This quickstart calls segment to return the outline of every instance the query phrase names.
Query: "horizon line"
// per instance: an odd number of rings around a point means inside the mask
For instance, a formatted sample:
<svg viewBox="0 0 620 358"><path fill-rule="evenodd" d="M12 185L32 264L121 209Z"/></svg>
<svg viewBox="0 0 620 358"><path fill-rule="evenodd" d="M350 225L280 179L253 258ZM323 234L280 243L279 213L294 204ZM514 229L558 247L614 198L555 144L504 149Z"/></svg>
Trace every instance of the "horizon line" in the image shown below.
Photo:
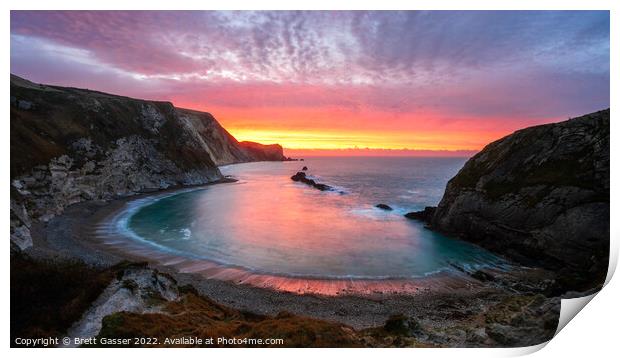
<svg viewBox="0 0 620 358"><path fill-rule="evenodd" d="M365 156L386 157L471 157L477 153L482 149L473 149L451 150L444 149L440 150L426 149L400 149L378 148L338 148L330 149L322 148L318 149L288 148L283 147L283 151L285 155L290 157L313 156L357 156L361 157Z"/></svg>
<svg viewBox="0 0 620 358"><path fill-rule="evenodd" d="M283 145L283 149L292 150L322 151L408 151L419 152L423 151L440 152L447 152L470 151L479 151L482 149L420 149L398 148L372 148L368 147L362 148L351 147L345 148L300 148L284 147ZM239 142L250 142L252 141L245 140ZM254 143L260 143L259 141Z"/></svg>

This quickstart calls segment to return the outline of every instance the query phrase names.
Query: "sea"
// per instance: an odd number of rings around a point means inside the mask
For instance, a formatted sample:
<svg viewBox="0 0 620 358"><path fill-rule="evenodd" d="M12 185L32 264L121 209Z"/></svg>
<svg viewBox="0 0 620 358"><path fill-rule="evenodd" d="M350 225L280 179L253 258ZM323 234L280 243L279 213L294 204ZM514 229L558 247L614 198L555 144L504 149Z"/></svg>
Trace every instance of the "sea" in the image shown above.
<svg viewBox="0 0 620 358"><path fill-rule="evenodd" d="M256 273L280 276L331 279L411 279L453 270L472 270L487 266L498 267L504 264L502 259L479 247L429 230L423 223L405 218L404 214L438 204L448 182L466 162L465 158L384 157L308 157L304 161L243 163L220 167L221 172L238 181L191 189L141 200L119 224L127 236L170 254L232 266ZM331 191L322 191L290 178L305 166L308 177L332 187ZM388 204L393 210L377 209L376 204Z"/></svg>

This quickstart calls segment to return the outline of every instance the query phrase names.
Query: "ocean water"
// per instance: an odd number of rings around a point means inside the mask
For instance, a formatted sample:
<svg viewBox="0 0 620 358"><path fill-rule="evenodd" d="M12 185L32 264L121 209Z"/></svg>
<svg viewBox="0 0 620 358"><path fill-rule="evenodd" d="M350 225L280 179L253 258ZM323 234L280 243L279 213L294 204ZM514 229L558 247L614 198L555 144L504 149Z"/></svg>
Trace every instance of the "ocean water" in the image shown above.
<svg viewBox="0 0 620 358"><path fill-rule="evenodd" d="M471 269L481 266L503 265L499 258L476 246L438 234L427 229L421 223L403 218L404 213L438 203L449 179L456 174L465 162L465 158L438 158L316 157L300 162L264 162L230 165L221 168L222 173L239 179L234 183L221 184L145 200L136 205L121 224L131 237L173 254L238 267L257 273L296 277L372 279L425 277L439 272L453 270L455 265ZM308 174L317 181L335 187L335 191L323 192L290 179L302 166L309 166ZM390 205L395 210L385 211L374 207L379 203Z"/></svg>

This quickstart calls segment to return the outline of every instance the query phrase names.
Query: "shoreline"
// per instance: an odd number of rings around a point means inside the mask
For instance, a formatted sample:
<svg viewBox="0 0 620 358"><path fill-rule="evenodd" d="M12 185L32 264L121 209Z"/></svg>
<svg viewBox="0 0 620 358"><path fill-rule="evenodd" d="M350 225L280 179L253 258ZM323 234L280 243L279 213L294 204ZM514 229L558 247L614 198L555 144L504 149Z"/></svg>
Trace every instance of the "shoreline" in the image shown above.
<svg viewBox="0 0 620 358"><path fill-rule="evenodd" d="M443 286L465 288L480 284L468 274L457 270L442 270L417 277L343 277L288 275L254 270L243 266L218 262L207 258L193 257L146 241L141 238L119 233L116 227L121 217L132 214L128 212L134 208L138 210L143 206L151 203L140 204L136 202L151 197L154 201L167 197L191 191L193 188L178 188L160 193L128 198L110 204L109 208L100 210L90 222L86 223L83 234L99 247L122 258L137 261L147 261L152 265L172 268L180 273L191 273L199 275L206 279L215 279L296 294L316 294L326 296L350 295L373 296L388 294L418 294L431 288L441 290ZM194 190L200 190L202 186L197 186Z"/></svg>
<svg viewBox="0 0 620 358"><path fill-rule="evenodd" d="M151 262L149 266L174 277L180 285L191 285L201 294L225 306L258 314L274 316L281 312L285 312L345 324L357 329L382 326L391 315L404 315L418 317L429 325L445 325L445 314L453 315L473 305L484 310L516 294L499 284L484 282L470 278L465 285L452 283L441 287L430 287L414 290L415 294L389 293L358 294L347 291L330 296L311 293L286 292L266 285L261 287L214 277L208 277L192 271L181 272L173 265L164 265ZM155 194L144 193L108 201L92 201L75 204L66 208L65 212L45 224L41 223L33 230L35 243L29 254L38 257L78 259L90 265L101 267L109 267L123 261L144 262L144 257L114 251L95 237L96 224L118 212L130 201ZM525 269L502 275L501 280L518 281L524 277L550 274L534 269ZM158 194L186 189L182 187L157 191Z"/></svg>

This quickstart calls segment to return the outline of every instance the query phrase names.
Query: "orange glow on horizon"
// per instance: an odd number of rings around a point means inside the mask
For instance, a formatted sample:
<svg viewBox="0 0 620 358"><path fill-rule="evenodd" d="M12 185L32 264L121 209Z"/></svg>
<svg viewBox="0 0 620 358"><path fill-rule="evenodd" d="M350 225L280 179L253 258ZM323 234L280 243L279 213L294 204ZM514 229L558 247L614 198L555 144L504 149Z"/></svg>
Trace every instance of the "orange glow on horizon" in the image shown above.
<svg viewBox="0 0 620 358"><path fill-rule="evenodd" d="M367 149L380 152L387 150L404 153L408 151L427 151L472 153L481 150L484 146L517 130L531 125L553 122L556 118L512 118L457 116L431 111L420 111L413 113L388 112L369 107L359 108L355 110L340 107L324 106L309 107L263 106L236 107L215 105L204 102L194 102L178 98L173 102L180 107L210 112L227 131L239 141L250 141L266 144L280 144L285 150L285 154L304 155L298 153L305 153L325 155L359 155L353 151L368 153Z"/></svg>
<svg viewBox="0 0 620 358"><path fill-rule="evenodd" d="M300 130L272 129L250 129L233 127L227 129L238 141L251 141L266 144L279 144L285 148L297 150L335 150L358 149L397 150L451 151L475 151L481 149L480 142L496 133L478 133L474 137L479 139L474 141L469 135L461 132L439 132L435 131L417 132L366 131Z"/></svg>

